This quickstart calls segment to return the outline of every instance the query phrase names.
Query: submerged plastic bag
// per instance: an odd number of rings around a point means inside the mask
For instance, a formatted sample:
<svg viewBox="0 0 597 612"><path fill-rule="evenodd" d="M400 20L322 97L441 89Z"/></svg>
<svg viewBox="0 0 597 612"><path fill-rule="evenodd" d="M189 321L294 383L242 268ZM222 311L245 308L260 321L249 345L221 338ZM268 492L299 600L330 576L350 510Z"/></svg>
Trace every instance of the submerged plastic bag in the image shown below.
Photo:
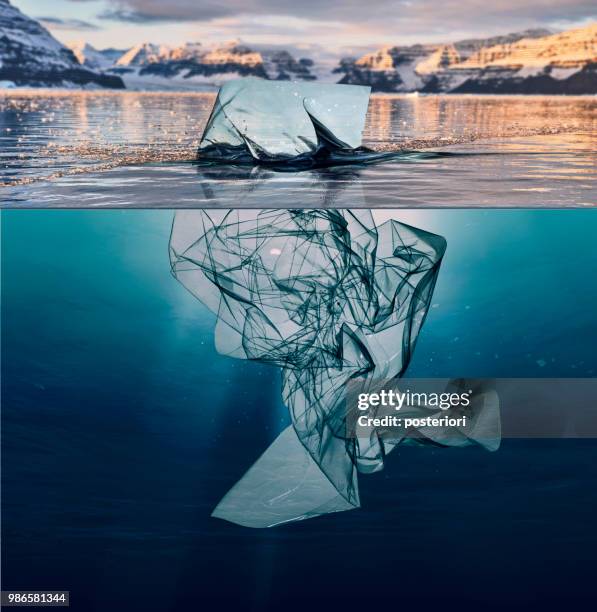
<svg viewBox="0 0 597 612"><path fill-rule="evenodd" d="M429 307L446 244L444 238L391 219L377 226L370 210L202 210L180 211L175 214L170 243L171 270L176 278L217 316L215 333L216 347L221 354L279 366L282 371L282 394L292 422L217 506L212 515L249 527L266 527L359 507L357 472L371 473L382 468L385 456L400 442L454 446L476 443L494 451L499 444L499 417L495 391L478 393L470 430L424 427L408 433L401 439L386 440L375 431L367 437L356 437L347 433L346 387L355 377L370 382L395 379L404 373ZM437 408L419 406L413 414L436 414Z"/></svg>
<svg viewBox="0 0 597 612"><path fill-rule="evenodd" d="M279 366L282 371L282 395L293 422L217 505L213 515L245 526L265 527L359 507L357 472L372 472L382 468L385 455L400 441L441 443L446 437L436 430L420 431L416 440L386 441L374 435L364 439L346 435L346 385L357 377L374 381L399 377L405 371L430 303L446 244L444 238L391 219L377 226L370 210L182 210L175 214L170 243L171 270L175 277L217 316L215 334L216 348L221 354ZM452 446L471 443L464 432L454 431ZM476 430L493 432L498 430L484 416ZM481 406L484 414L495 405L489 395L487 405Z"/></svg>
<svg viewBox="0 0 597 612"><path fill-rule="evenodd" d="M198 153L199 158L225 161L270 163L296 161L303 161L337 155L339 159L359 151L368 151L360 147L371 88L361 86L268 81L255 78L245 78L227 82L221 87L200 143Z"/></svg>

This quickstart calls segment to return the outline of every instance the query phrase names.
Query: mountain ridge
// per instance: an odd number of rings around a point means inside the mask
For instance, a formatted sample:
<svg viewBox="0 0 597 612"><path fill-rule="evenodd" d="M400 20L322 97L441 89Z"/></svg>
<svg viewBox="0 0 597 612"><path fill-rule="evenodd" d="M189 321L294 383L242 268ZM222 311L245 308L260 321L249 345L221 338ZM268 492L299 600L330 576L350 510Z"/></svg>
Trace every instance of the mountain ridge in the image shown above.
<svg viewBox="0 0 597 612"><path fill-rule="evenodd" d="M238 39L217 45L205 45L200 42L190 42L175 46L141 43L126 49L96 49L84 40L75 41L66 46L57 40L38 22L24 15L7 0L0 0L0 82L5 85L110 87L146 90L157 89L191 90L212 89L233 78L249 76L272 80L321 81L370 86L374 92L411 93L597 94L597 23L556 33L540 28L485 38L470 38L454 42L404 45L388 45L357 58L343 58L335 68L327 63L332 58L324 53L319 63L300 55L299 47L291 47L292 53L280 46L248 45Z"/></svg>
<svg viewBox="0 0 597 612"><path fill-rule="evenodd" d="M21 86L87 86L123 88L124 84L118 76L98 73L81 65L73 52L57 40L38 22L28 17L6 0L0 0L0 82Z"/></svg>
<svg viewBox="0 0 597 612"><path fill-rule="evenodd" d="M230 78L252 76L272 80L315 80L315 76L310 71L313 61L303 58L296 60L287 50L261 51L253 48L236 39L220 45L205 46L200 43L187 43L181 46L173 47L146 42L133 46L117 60L110 70L121 75L125 80L133 78L142 81L143 77L174 78L179 83L186 80L216 85Z"/></svg>
<svg viewBox="0 0 597 612"><path fill-rule="evenodd" d="M387 46L356 59L344 59L335 72L342 75L339 83L369 85L374 91L393 92L460 93L597 94L597 22L581 28L546 34L542 28L485 40L495 44L482 44L483 40L473 39L440 45Z"/></svg>

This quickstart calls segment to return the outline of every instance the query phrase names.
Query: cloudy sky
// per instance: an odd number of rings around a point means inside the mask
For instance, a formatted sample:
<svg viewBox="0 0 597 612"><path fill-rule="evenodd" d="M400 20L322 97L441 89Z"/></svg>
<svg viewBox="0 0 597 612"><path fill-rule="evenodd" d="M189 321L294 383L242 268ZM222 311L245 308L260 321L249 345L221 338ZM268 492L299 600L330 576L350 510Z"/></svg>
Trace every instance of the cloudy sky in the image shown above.
<svg viewBox="0 0 597 612"><path fill-rule="evenodd" d="M388 44L408 44L416 42L436 42L499 34L535 27L562 29L584 25L597 17L595 0L448 0L112 0L10 0L25 13L41 20L59 40L65 42L77 39L85 39L98 48L110 47L127 48L139 42L149 41L164 44L179 44L189 41L213 43L239 38L248 43L300 48L315 53L323 49L336 55L356 54Z"/></svg>

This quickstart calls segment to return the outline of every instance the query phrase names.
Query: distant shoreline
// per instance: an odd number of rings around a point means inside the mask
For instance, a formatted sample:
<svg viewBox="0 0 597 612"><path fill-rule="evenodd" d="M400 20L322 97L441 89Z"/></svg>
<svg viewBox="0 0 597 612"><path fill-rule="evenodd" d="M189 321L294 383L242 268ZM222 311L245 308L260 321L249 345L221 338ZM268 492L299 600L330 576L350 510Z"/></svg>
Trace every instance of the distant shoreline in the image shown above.
<svg viewBox="0 0 597 612"><path fill-rule="evenodd" d="M130 94L143 95L193 96L200 95L213 95L217 94L219 87L215 86L197 90L155 89L138 90L132 89L88 88L50 87L25 86L11 87L0 87L0 95L6 96L12 93L23 94L50 94L63 95L75 94L104 95L126 95ZM568 94L564 93L554 94L538 94L502 93L498 94L490 93L451 93L447 92L433 93L409 92L372 92L370 96L378 98L415 98L420 97L431 98L435 97L458 98L472 98L477 97L490 98L578 98L589 99L593 98L597 100L597 94Z"/></svg>

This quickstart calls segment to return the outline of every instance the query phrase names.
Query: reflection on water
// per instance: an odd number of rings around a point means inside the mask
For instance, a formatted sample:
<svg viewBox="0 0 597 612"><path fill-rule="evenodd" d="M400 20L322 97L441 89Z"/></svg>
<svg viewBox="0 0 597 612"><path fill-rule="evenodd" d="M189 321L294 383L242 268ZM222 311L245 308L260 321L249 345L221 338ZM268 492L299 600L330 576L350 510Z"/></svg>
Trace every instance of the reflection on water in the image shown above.
<svg viewBox="0 0 597 612"><path fill-rule="evenodd" d="M367 143L374 148L383 148L388 143L402 143L421 139L425 142L465 142L471 140L577 132L589 137L594 130L596 124L594 113L597 105L593 99L584 97L570 98L542 96L390 96L375 96L371 101L367 131Z"/></svg>
<svg viewBox="0 0 597 612"><path fill-rule="evenodd" d="M595 99L586 97L447 96L375 96L371 99L363 144L380 151L428 150L467 153L463 156L434 156L417 159L405 154L388 163L351 171L359 173L369 206L476 206L481 205L578 206L595 204ZM3 205L73 206L205 206L204 194L198 183L202 177L191 163L214 98L214 93L8 92L0 93L0 182L5 184L0 196ZM293 177L277 178L263 192L258 206L303 205L298 194L284 190L295 183ZM233 183L237 178L234 170L219 180ZM237 206L234 199L219 203L224 206Z"/></svg>
<svg viewBox="0 0 597 612"><path fill-rule="evenodd" d="M189 95L185 94L119 94L100 92L31 92L15 93L7 92L0 98L0 142L2 146L3 167L0 176L4 182L35 180L90 167L111 167L116 164L139 163L154 161L192 159L213 100L210 94Z"/></svg>

